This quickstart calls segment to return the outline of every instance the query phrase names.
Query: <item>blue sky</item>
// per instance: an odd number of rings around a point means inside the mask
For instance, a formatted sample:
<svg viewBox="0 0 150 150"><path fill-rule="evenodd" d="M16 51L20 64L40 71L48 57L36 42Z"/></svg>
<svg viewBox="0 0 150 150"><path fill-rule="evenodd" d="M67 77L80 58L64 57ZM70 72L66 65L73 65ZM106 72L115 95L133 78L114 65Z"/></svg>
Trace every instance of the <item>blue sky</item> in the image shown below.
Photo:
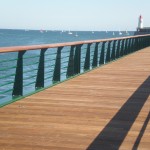
<svg viewBox="0 0 150 150"><path fill-rule="evenodd" d="M135 30L137 26L138 22L138 15L142 14L144 21L144 26L150 26L150 0L0 0L0 28L26 29L35 29L58 30L99 30L97 31L106 30Z"/></svg>

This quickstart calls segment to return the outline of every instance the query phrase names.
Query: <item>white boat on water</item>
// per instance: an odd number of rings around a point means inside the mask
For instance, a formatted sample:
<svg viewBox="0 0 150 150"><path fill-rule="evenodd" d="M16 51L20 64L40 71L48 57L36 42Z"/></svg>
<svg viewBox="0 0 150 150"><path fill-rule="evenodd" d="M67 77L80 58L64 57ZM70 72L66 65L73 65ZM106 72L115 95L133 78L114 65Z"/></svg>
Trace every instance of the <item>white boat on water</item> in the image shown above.
<svg viewBox="0 0 150 150"><path fill-rule="evenodd" d="M70 35L74 34L70 31L67 33Z"/></svg>
<svg viewBox="0 0 150 150"><path fill-rule="evenodd" d="M75 36L78 37L78 34L76 32Z"/></svg>
<svg viewBox="0 0 150 150"><path fill-rule="evenodd" d="M123 32L119 31L119 35L122 35L122 33Z"/></svg>
<svg viewBox="0 0 150 150"><path fill-rule="evenodd" d="M129 35L129 32L127 31L125 31L126 35Z"/></svg>

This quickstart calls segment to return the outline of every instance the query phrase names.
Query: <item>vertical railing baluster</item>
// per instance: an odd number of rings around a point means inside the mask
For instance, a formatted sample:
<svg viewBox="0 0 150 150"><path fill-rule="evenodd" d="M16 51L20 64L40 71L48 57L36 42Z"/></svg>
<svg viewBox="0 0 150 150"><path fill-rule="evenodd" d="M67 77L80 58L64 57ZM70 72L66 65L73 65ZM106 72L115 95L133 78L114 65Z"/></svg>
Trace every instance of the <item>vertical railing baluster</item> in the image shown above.
<svg viewBox="0 0 150 150"><path fill-rule="evenodd" d="M137 51L138 47L138 38L135 38L135 39L134 51Z"/></svg>
<svg viewBox="0 0 150 150"><path fill-rule="evenodd" d="M70 77L74 75L74 50L75 46L73 46L75 45L71 46L70 52L68 65L67 72L67 77Z"/></svg>
<svg viewBox="0 0 150 150"><path fill-rule="evenodd" d="M140 40L142 39L138 38L138 46L137 50L140 50Z"/></svg>
<svg viewBox="0 0 150 150"><path fill-rule="evenodd" d="M140 36L140 49L142 49L142 38Z"/></svg>
<svg viewBox="0 0 150 150"><path fill-rule="evenodd" d="M99 64L101 65L105 63L104 59L105 53L105 46L106 42L103 42L102 45L100 56Z"/></svg>
<svg viewBox="0 0 150 150"><path fill-rule="evenodd" d="M97 67L98 63L98 47L99 43L96 43L95 45L94 56L93 57L92 68Z"/></svg>
<svg viewBox="0 0 150 150"><path fill-rule="evenodd" d="M53 79L53 83L59 82L61 79L61 51L63 47L58 47L57 52L56 60L54 70Z"/></svg>
<svg viewBox="0 0 150 150"><path fill-rule="evenodd" d="M12 96L14 97L18 96L22 96L23 94L23 56L26 51L19 51L18 53L18 57L16 69L15 80L14 82Z"/></svg>
<svg viewBox="0 0 150 150"><path fill-rule="evenodd" d="M147 42L146 47L150 45L150 38L148 37L147 36L147 40L146 44Z"/></svg>
<svg viewBox="0 0 150 150"><path fill-rule="evenodd" d="M141 49L144 48L144 39L145 38L141 37Z"/></svg>
<svg viewBox="0 0 150 150"><path fill-rule="evenodd" d="M127 55L128 47L128 39L125 39L125 46L124 50L123 55Z"/></svg>
<svg viewBox="0 0 150 150"><path fill-rule="evenodd" d="M75 75L80 73L81 65L81 49L82 45L76 45L75 53L74 60L74 73Z"/></svg>
<svg viewBox="0 0 150 150"><path fill-rule="evenodd" d="M116 56L116 40L113 41L113 46L111 56L111 60L115 60Z"/></svg>
<svg viewBox="0 0 150 150"><path fill-rule="evenodd" d="M141 50L142 48L142 38L140 36L140 46L139 44Z"/></svg>
<svg viewBox="0 0 150 150"><path fill-rule="evenodd" d="M124 38L121 43L121 48L120 53L120 57L122 57L124 53Z"/></svg>
<svg viewBox="0 0 150 150"><path fill-rule="evenodd" d="M84 70L89 70L90 68L90 50L91 44L90 42L87 46L86 57L85 57Z"/></svg>
<svg viewBox="0 0 150 150"><path fill-rule="evenodd" d="M106 61L107 63L110 62L110 57L111 59L110 55L111 47L111 42L113 41L109 41L108 44L106 56Z"/></svg>
<svg viewBox="0 0 150 150"><path fill-rule="evenodd" d="M117 46L116 57L117 58L121 57L120 56L120 41L122 40L118 40Z"/></svg>
<svg viewBox="0 0 150 150"><path fill-rule="evenodd" d="M135 39L134 51L137 51L138 49L138 38L135 38Z"/></svg>
<svg viewBox="0 0 150 150"><path fill-rule="evenodd" d="M44 86L44 76L45 62L44 64L45 58L45 53L47 49L41 49L40 55L38 68L36 82L35 87L36 89L41 88L45 87Z"/></svg>
<svg viewBox="0 0 150 150"><path fill-rule="evenodd" d="M135 40L135 38L132 38L132 42L131 49L131 53L134 52Z"/></svg>
<svg viewBox="0 0 150 150"><path fill-rule="evenodd" d="M145 44L146 42L145 47L149 46L148 45L148 37L144 38L146 39L145 42L146 40Z"/></svg>
<svg viewBox="0 0 150 150"><path fill-rule="evenodd" d="M132 44L132 39L130 37L128 45L128 54L132 53L131 52Z"/></svg>

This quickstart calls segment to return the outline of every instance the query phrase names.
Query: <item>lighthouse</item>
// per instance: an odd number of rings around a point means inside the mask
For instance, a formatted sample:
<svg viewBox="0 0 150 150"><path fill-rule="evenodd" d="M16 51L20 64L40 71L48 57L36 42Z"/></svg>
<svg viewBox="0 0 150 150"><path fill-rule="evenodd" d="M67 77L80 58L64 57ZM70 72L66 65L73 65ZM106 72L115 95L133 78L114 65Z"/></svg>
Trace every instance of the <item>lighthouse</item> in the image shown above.
<svg viewBox="0 0 150 150"><path fill-rule="evenodd" d="M141 35L146 34L150 34L150 27L143 27L143 17L140 15L138 19L138 24L137 31L134 32L134 35Z"/></svg>
<svg viewBox="0 0 150 150"><path fill-rule="evenodd" d="M140 14L138 22L138 29L142 29L143 27L143 18Z"/></svg>

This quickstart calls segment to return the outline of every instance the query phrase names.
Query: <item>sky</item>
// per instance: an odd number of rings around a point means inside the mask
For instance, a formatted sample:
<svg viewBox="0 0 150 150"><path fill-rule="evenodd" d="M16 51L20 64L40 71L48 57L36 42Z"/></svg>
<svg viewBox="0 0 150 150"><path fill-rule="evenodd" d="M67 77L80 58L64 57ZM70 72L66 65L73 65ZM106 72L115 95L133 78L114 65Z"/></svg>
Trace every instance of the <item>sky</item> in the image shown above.
<svg viewBox="0 0 150 150"><path fill-rule="evenodd" d="M138 18L140 14L143 16L144 26L150 26L150 0L0 0L0 28L13 29L32 29L55 30L65 30L96 31L115 30L113 31L124 30L136 30L138 23Z"/></svg>

